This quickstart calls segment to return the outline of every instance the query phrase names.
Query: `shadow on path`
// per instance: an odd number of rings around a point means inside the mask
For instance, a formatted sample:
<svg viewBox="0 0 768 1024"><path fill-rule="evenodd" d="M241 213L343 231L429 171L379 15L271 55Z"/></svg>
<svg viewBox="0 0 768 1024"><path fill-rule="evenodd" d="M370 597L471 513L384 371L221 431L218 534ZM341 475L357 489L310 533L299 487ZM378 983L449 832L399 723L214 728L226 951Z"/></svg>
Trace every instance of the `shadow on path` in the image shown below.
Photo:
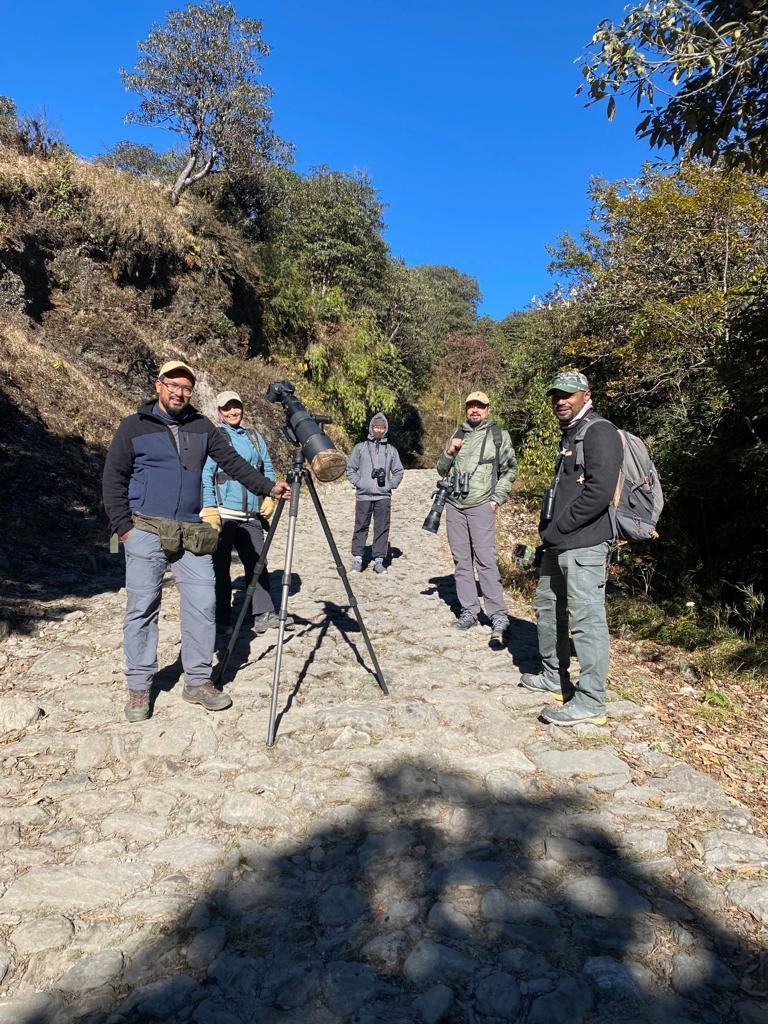
<svg viewBox="0 0 768 1024"><path fill-rule="evenodd" d="M145 894L177 892L185 900L184 912L125 963L121 973L78 1005L61 989L47 993L48 1003L15 1024L85 1021L89 1024L183 1024L401 1024L421 1022L551 1024L758 1024L767 1004L749 1000L739 985L745 977L756 989L768 982L765 954L661 877L653 863L633 859L595 821L592 799L573 791L547 793L544 786L493 788L427 760L412 759L365 779L367 803L337 809L336 817L302 841L269 848L235 830L225 840L236 842L212 889L199 893L176 864Z"/></svg>

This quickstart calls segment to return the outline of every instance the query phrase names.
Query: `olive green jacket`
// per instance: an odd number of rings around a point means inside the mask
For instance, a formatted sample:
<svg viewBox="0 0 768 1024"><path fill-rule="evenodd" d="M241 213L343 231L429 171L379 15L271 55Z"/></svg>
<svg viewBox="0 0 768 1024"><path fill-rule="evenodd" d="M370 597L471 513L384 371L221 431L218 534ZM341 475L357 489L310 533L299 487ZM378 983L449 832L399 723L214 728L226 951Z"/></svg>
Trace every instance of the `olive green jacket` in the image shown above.
<svg viewBox="0 0 768 1024"><path fill-rule="evenodd" d="M448 496L448 502L458 508L471 508L491 500L500 506L508 499L512 485L517 475L517 461L508 430L501 429L501 444L499 452L498 478L493 482L494 467L493 463L496 453L493 434L489 429L493 422L489 418L474 427L465 421L456 433L463 438L464 444L453 457L447 455L447 449L455 434L449 440L437 463L438 473L442 476L470 473L469 492L466 497Z"/></svg>

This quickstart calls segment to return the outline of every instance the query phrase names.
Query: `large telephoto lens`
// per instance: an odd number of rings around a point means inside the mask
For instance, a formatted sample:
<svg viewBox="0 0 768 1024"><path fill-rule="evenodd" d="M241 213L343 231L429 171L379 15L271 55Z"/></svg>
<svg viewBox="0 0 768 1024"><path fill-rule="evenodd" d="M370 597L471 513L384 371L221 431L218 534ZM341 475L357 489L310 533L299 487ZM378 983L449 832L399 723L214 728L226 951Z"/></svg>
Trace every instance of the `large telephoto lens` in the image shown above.
<svg viewBox="0 0 768 1024"><path fill-rule="evenodd" d="M295 388L290 381L280 381L271 383L265 397L271 402L279 401L284 405L288 418L288 425L301 448L305 458L316 478L322 482L332 481L344 474L346 466L346 457L335 446L332 440L324 432L319 422L295 396ZM329 422L325 417L322 422Z"/></svg>
<svg viewBox="0 0 768 1024"><path fill-rule="evenodd" d="M446 480L439 480L436 486L436 489L433 496L434 500L429 512L422 525L422 529L435 535L438 531L442 514L448 494L451 488L451 483Z"/></svg>

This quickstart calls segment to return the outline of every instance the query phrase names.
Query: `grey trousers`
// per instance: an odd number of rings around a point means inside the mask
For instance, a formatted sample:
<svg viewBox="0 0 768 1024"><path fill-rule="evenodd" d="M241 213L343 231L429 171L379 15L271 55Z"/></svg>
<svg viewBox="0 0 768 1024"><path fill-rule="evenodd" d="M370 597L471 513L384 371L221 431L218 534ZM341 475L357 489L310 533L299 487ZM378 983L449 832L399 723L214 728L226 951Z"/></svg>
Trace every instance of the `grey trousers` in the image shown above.
<svg viewBox="0 0 768 1024"><path fill-rule="evenodd" d="M124 623L124 653L128 688L134 690L149 690L157 667L158 624L162 581L166 567L170 567L180 594L181 616L181 654L186 686L193 687L210 681L215 641L215 604L214 573L211 555L195 555L185 551L177 556L169 557L163 552L156 534L134 528L125 540L127 602Z"/></svg>
<svg viewBox="0 0 768 1024"><path fill-rule="evenodd" d="M609 635L605 611L605 588L610 541L598 545L559 552L551 549L544 552L539 571L539 581L534 602L537 619L539 651L544 665L543 675L551 686L562 685L566 690L570 685L569 669L571 645L569 631L579 663L579 676L574 697L579 705L591 711L604 708L609 658Z"/></svg>
<svg viewBox="0 0 768 1024"><path fill-rule="evenodd" d="M486 614L490 617L507 614L496 556L496 526L495 513L489 501L473 508L461 509L447 503L445 507L447 536L455 566L455 583L458 599L462 609L471 612L477 617L481 610L477 590L474 567L476 566Z"/></svg>
<svg viewBox="0 0 768 1024"><path fill-rule="evenodd" d="M374 500L364 499L356 499L355 512L355 521L351 549L353 557L362 557L367 539L370 524L372 518L374 523L372 547L372 558L377 559L386 559L388 552L388 544L391 516L391 499L389 497Z"/></svg>

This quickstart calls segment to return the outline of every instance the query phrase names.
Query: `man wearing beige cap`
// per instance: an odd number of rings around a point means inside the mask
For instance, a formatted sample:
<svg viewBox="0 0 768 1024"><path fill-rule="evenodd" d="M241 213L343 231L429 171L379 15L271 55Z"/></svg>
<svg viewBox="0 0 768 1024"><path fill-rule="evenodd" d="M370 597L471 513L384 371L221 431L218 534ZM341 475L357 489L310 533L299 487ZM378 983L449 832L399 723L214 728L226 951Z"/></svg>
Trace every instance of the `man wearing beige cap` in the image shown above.
<svg viewBox="0 0 768 1024"><path fill-rule="evenodd" d="M122 420L108 450L103 479L103 500L112 528L125 546L127 603L124 625L124 648L129 699L124 711L129 722L138 722L151 717L150 689L157 666L158 624L163 574L169 566L179 589L181 618L181 655L184 672L183 698L212 712L231 706L231 698L214 687L211 680L215 635L214 606L214 575L211 554L217 546L220 521L217 508L202 508L202 469L209 454L234 478L258 495L290 496L288 483L276 483L243 460L221 435L215 425L189 404L195 385L195 374L186 363L174 360L162 364L155 381L156 397Z"/></svg>
<svg viewBox="0 0 768 1024"><path fill-rule="evenodd" d="M231 477L213 458L208 457L203 470L203 507L218 508L222 522L219 544L213 558L216 583L216 633L222 638L230 623L232 594L231 565L233 547L237 552L244 569L246 588L251 584L255 568L264 547L264 533L261 516L262 498ZM228 389L218 394L216 400L221 434L229 445L252 466L271 479L275 475L265 439L257 431L243 426L244 407L240 394ZM266 565L253 591L250 612L253 629L258 634L278 626L278 619L270 593Z"/></svg>
<svg viewBox="0 0 768 1024"><path fill-rule="evenodd" d="M466 420L450 438L437 464L438 472L453 484L446 503L446 524L448 539L455 565L455 581L457 596L461 610L455 626L463 630L476 626L481 609L475 577L476 568L486 614L492 622L492 646L501 647L509 622L496 557L495 515L497 508L507 500L517 473L516 458L509 433L490 420L490 400L483 391L473 391L465 401Z"/></svg>

